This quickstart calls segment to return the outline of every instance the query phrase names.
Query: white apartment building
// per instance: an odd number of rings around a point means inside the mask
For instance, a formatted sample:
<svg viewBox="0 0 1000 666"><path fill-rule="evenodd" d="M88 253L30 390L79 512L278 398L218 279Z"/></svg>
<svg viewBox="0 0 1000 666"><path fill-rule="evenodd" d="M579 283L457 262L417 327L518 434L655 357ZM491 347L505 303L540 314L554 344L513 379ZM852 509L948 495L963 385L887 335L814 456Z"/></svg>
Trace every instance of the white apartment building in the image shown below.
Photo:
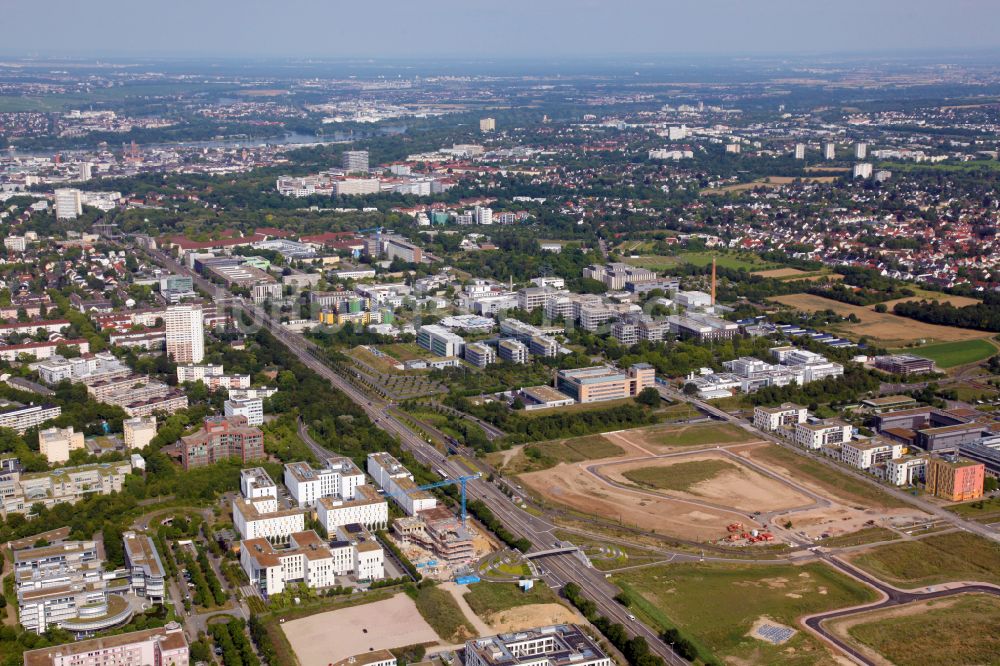
<svg viewBox="0 0 1000 666"><path fill-rule="evenodd" d="M841 460L852 467L863 470L868 470L875 465L902 457L903 444L877 439L865 439L867 440L848 441L843 443L841 449Z"/></svg>
<svg viewBox="0 0 1000 666"><path fill-rule="evenodd" d="M872 177L873 169L873 165L870 163L857 163L853 165L852 174L852 178L855 179L860 178L867 179Z"/></svg>
<svg viewBox="0 0 1000 666"><path fill-rule="evenodd" d="M38 426L47 421L56 418L61 415L61 407L49 405L31 405L27 406L16 404L0 408L5 410L0 413L0 427L5 427L13 429L23 435L26 430Z"/></svg>
<svg viewBox="0 0 1000 666"><path fill-rule="evenodd" d="M631 346L637 344L639 337L639 331L637 325L628 322L618 321L611 325L611 335L623 346Z"/></svg>
<svg viewBox="0 0 1000 666"><path fill-rule="evenodd" d="M233 500L233 524L243 539L263 539L276 543L285 542L291 534L305 530L305 511L298 509L279 509L277 486L265 470L258 467L241 470L240 488L242 496Z"/></svg>
<svg viewBox="0 0 1000 666"><path fill-rule="evenodd" d="M179 364L200 364L204 359L204 315L201 305L195 304L182 304L168 307L163 316L166 333L166 354Z"/></svg>
<svg viewBox="0 0 1000 666"><path fill-rule="evenodd" d="M245 539L240 544L240 561L252 584L256 585L267 596L283 592L287 583L300 582L316 590L336 585L336 574L349 572L344 563L350 562L350 553L341 551L340 566L336 562L333 550L313 531L298 530L288 536L288 547L276 548L269 540L262 538Z"/></svg>
<svg viewBox="0 0 1000 666"><path fill-rule="evenodd" d="M377 194L380 190L380 183L378 179L369 179L351 178L333 182L333 190L334 196L348 196L370 194Z"/></svg>
<svg viewBox="0 0 1000 666"><path fill-rule="evenodd" d="M352 501L355 497L357 488L365 484L364 474L351 459L344 457L331 457L326 460L324 468L317 470L304 461L286 464L284 470L284 482L292 497L300 507L313 507L320 498L333 497Z"/></svg>
<svg viewBox="0 0 1000 666"><path fill-rule="evenodd" d="M376 485L395 501L407 514L412 516L421 511L435 508L437 505L435 497L424 491L419 490L413 479L413 475L392 456L385 452L368 454L367 461L367 472L374 480Z"/></svg>
<svg viewBox="0 0 1000 666"><path fill-rule="evenodd" d="M16 236L12 235L4 238L4 247L8 250L14 252L24 252L27 248L27 242L25 236Z"/></svg>
<svg viewBox="0 0 1000 666"><path fill-rule="evenodd" d="M71 451L83 449L84 445L84 434L75 432L73 426L65 428L52 427L38 432L39 448L40 453L51 463L63 463L68 461Z"/></svg>
<svg viewBox="0 0 1000 666"><path fill-rule="evenodd" d="M861 142L857 142L854 147L854 155L856 159L861 160L866 159L867 155L867 143Z"/></svg>
<svg viewBox="0 0 1000 666"><path fill-rule="evenodd" d="M189 666L189 647L182 626L175 622L170 622L163 627L80 641L28 651L23 654L24 666L115 666Z"/></svg>
<svg viewBox="0 0 1000 666"><path fill-rule="evenodd" d="M822 147L823 155L824 160L834 160L836 156L836 147L835 143L831 142L825 142Z"/></svg>
<svg viewBox="0 0 1000 666"><path fill-rule="evenodd" d="M234 416L243 416L247 418L247 425L252 426L257 426L262 425L264 421L263 414L263 401L259 398L253 398L240 400L231 399L224 401L224 414L227 418Z"/></svg>
<svg viewBox="0 0 1000 666"><path fill-rule="evenodd" d="M474 217L476 224L483 225L493 225L493 213L492 208L476 206L474 210Z"/></svg>
<svg viewBox="0 0 1000 666"><path fill-rule="evenodd" d="M157 422L155 416L146 416L127 419L123 421L123 428L125 445L129 450L146 448L157 433Z"/></svg>
<svg viewBox="0 0 1000 666"><path fill-rule="evenodd" d="M801 160L805 159L806 153L806 144L799 143L795 145L794 156L796 160Z"/></svg>
<svg viewBox="0 0 1000 666"><path fill-rule="evenodd" d="M852 434L851 425L838 422L828 422L810 423L795 423L794 430L794 439L796 443L811 450L817 450L825 446L833 444L842 444L851 440Z"/></svg>
<svg viewBox="0 0 1000 666"><path fill-rule="evenodd" d="M57 219L74 219L82 214L82 200L80 190L72 188L62 188L54 190L54 206Z"/></svg>
<svg viewBox="0 0 1000 666"><path fill-rule="evenodd" d="M785 426L800 424L806 421L808 413L806 408L792 403L785 403L777 407L769 407L759 406L755 407L753 423L759 429L770 432L778 430Z"/></svg>
<svg viewBox="0 0 1000 666"><path fill-rule="evenodd" d="M922 481L926 477L927 461L927 456L911 456L897 457L886 461L884 474L887 481L897 486L913 485L918 481Z"/></svg>
<svg viewBox="0 0 1000 666"><path fill-rule="evenodd" d="M330 535L340 527L352 524L359 524L371 530L378 530L387 529L389 525L388 503L372 486L366 485L357 486L355 497L351 499L343 499L333 496L328 496L319 498L316 505L318 519Z"/></svg>

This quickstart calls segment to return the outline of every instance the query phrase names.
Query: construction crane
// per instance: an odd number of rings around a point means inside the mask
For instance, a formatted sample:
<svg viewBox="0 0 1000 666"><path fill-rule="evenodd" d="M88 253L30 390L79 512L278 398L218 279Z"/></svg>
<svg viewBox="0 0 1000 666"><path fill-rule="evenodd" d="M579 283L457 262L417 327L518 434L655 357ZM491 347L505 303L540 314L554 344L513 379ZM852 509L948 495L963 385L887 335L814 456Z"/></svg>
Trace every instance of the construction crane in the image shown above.
<svg viewBox="0 0 1000 666"><path fill-rule="evenodd" d="M460 484L461 518L461 522L464 528L466 521L467 514L466 505L466 482L481 478L481 473L477 473L473 475L461 476L454 478L447 478L438 482L420 486L415 490L422 491L456 484Z"/></svg>

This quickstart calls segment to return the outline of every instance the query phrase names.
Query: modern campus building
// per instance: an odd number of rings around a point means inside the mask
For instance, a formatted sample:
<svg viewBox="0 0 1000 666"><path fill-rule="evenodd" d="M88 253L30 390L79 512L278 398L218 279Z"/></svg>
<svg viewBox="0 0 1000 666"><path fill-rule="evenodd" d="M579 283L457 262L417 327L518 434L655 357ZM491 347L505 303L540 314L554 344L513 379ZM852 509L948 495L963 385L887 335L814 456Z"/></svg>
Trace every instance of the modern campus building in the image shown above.
<svg viewBox="0 0 1000 666"><path fill-rule="evenodd" d="M982 497L985 474L985 464L959 458L955 455L946 457L932 457L928 462L926 472L925 490L929 493L943 499L955 502L974 500Z"/></svg>
<svg viewBox="0 0 1000 666"><path fill-rule="evenodd" d="M462 357L465 344L464 339L443 326L435 325L424 325L419 328L417 334L417 344L438 356L451 357Z"/></svg>
<svg viewBox="0 0 1000 666"><path fill-rule="evenodd" d="M345 171L350 172L355 172L368 171L369 167L369 153L365 150L349 150L342 153L342 166Z"/></svg>
<svg viewBox="0 0 1000 666"><path fill-rule="evenodd" d="M875 418L876 430L889 438L902 443L915 445L927 451L957 451L961 445L978 442L987 428L983 424L952 412L932 407L922 407L878 414Z"/></svg>
<svg viewBox="0 0 1000 666"><path fill-rule="evenodd" d="M81 641L28 651L23 656L25 666L189 666L189 647L182 627L177 622L170 622L164 627Z"/></svg>
<svg viewBox="0 0 1000 666"><path fill-rule="evenodd" d="M247 425L245 417L241 416L228 417L211 417L206 419L200 432L181 438L179 445L182 464L186 470L211 464L226 459L237 458L244 463L265 458L262 431L258 428Z"/></svg>
<svg viewBox="0 0 1000 666"><path fill-rule="evenodd" d="M489 345L482 343L472 343L465 346L465 360L471 364L479 368L484 368L488 365L496 362L496 351Z"/></svg>
<svg viewBox="0 0 1000 666"><path fill-rule="evenodd" d="M559 390L580 403L586 403L625 398L636 395L644 389L655 385L655 369L647 363L633 364L626 372L610 366L599 366L569 370L560 370L557 376L557 385Z"/></svg>
<svg viewBox="0 0 1000 666"><path fill-rule="evenodd" d="M757 406L754 410L753 424L759 429L771 432L776 431L784 427L805 423L808 413L806 408L792 403L785 403L776 407Z"/></svg>
<svg viewBox="0 0 1000 666"><path fill-rule="evenodd" d="M518 364L526 364L530 359L529 347L515 339L503 339L498 344L498 354L500 359L507 362Z"/></svg>
<svg viewBox="0 0 1000 666"><path fill-rule="evenodd" d="M130 583L133 591L137 596L144 597L155 603L162 603L166 597L166 574L158 552L151 537L133 532L125 532L123 536L126 566L130 575Z"/></svg>
<svg viewBox="0 0 1000 666"><path fill-rule="evenodd" d="M878 369L888 373L906 376L921 374L930 373L935 371L935 365L933 361L929 359L909 354L900 354L896 355L879 356L874 359L874 366Z"/></svg>
<svg viewBox="0 0 1000 666"><path fill-rule="evenodd" d="M465 647L465 666L612 666L613 661L588 634L576 625L555 625L531 629L520 632L468 640Z"/></svg>
<svg viewBox="0 0 1000 666"><path fill-rule="evenodd" d="M163 316L166 332L166 351L168 356L178 364L186 363L199 364L204 360L204 317L202 306L197 304L182 304L168 307Z"/></svg>

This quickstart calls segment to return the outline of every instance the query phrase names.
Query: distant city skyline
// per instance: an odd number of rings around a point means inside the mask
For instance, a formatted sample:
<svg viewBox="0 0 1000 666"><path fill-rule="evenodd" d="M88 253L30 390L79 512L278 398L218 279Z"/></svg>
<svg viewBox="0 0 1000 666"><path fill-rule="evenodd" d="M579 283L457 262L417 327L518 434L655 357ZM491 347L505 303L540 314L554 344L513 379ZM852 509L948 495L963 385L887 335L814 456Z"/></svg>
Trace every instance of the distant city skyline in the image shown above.
<svg viewBox="0 0 1000 666"><path fill-rule="evenodd" d="M816 3L800 0L684 0L513 0L491 3L480 0L433 0L423 3L395 0L372 3L345 3L308 0L263 1L259 0L176 0L168 4L112 0L8 0L0 9L7 30L0 51L5 56L111 57L115 56L266 57L490 57L575 57L608 55L727 55L994 50L1000 48L1000 3L988 0L843 0L838 3Z"/></svg>

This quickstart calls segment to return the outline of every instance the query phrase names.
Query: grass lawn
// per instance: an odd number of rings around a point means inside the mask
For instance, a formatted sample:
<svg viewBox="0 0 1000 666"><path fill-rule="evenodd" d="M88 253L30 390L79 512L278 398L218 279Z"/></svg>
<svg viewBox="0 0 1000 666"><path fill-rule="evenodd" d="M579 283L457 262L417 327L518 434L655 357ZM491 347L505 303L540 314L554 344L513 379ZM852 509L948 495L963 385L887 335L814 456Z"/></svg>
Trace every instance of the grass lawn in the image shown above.
<svg viewBox="0 0 1000 666"><path fill-rule="evenodd" d="M543 583L537 584L525 593L516 583L479 582L469 585L469 590L464 596L469 605L477 615L487 621L490 616L516 607L534 604L557 603L558 599L548 586Z"/></svg>
<svg viewBox="0 0 1000 666"><path fill-rule="evenodd" d="M563 413L585 412L591 410L608 409L617 407L634 402L633 398L622 398L622 399L602 401L593 403L577 403L565 406L527 411L521 411L517 412L518 416L526 418L538 418Z"/></svg>
<svg viewBox="0 0 1000 666"><path fill-rule="evenodd" d="M689 403L685 402L678 402L659 409L658 413L664 421L678 421L700 417L700 412Z"/></svg>
<svg viewBox="0 0 1000 666"><path fill-rule="evenodd" d="M976 362L987 358L997 353L997 347L983 338L963 341L933 344L920 347L898 350L904 353L912 353L933 360L939 367L944 369Z"/></svg>
<svg viewBox="0 0 1000 666"><path fill-rule="evenodd" d="M723 460L710 459L682 462L665 467L654 467L634 469L623 472L624 476L638 485L656 489L667 490L686 491L696 484L713 478L723 472L732 470L739 471L736 466Z"/></svg>
<svg viewBox="0 0 1000 666"><path fill-rule="evenodd" d="M988 595L963 595L952 599L945 599L919 604L919 612L886 617L884 613L873 613L873 620L852 626L846 631L851 638L875 650L894 664L920 666L927 664L997 664L1000 660L1000 598Z"/></svg>
<svg viewBox="0 0 1000 666"><path fill-rule="evenodd" d="M633 598L632 611L656 628L678 627L682 633L719 659L733 663L800 664L832 663L832 658L821 644L801 629L784 645L776 646L746 635L758 618L765 616L779 623L798 629L796 620L804 615L850 606L873 600L876 596L870 589L822 564L758 566L754 565L711 565L692 563L645 568L617 575L613 579Z"/></svg>
<svg viewBox="0 0 1000 666"><path fill-rule="evenodd" d="M756 439L753 435L742 429L728 424L721 424L709 423L647 431L649 440L656 444L667 446L702 446L737 443L751 441Z"/></svg>
<svg viewBox="0 0 1000 666"><path fill-rule="evenodd" d="M948 509L965 518L980 522L984 522L988 523L1000 521L1000 496L988 499L978 500L971 502L949 506Z"/></svg>
<svg viewBox="0 0 1000 666"><path fill-rule="evenodd" d="M900 539L900 534L886 528L878 527L870 527L850 533L819 540L815 544L825 547L848 547L884 541L890 541Z"/></svg>
<svg viewBox="0 0 1000 666"><path fill-rule="evenodd" d="M1000 545L966 532L955 532L944 534L933 535L920 540L888 544L864 551L849 558L853 564L900 587L913 588L953 581L975 581L1000 583Z"/></svg>
<svg viewBox="0 0 1000 666"><path fill-rule="evenodd" d="M908 507L909 505L884 492L877 487L848 475L810 458L775 445L754 449L752 459L758 462L776 464L785 468L796 478L800 478L823 488L838 497L867 506L890 508Z"/></svg>
<svg viewBox="0 0 1000 666"><path fill-rule="evenodd" d="M413 599L421 615L441 638L450 642L460 642L476 635L475 629L469 622L451 594L437 587L429 585L421 588L408 589L407 592Z"/></svg>
<svg viewBox="0 0 1000 666"><path fill-rule="evenodd" d="M378 346L378 350L400 361L404 361L431 357L431 353L415 343L409 343L401 342Z"/></svg>

